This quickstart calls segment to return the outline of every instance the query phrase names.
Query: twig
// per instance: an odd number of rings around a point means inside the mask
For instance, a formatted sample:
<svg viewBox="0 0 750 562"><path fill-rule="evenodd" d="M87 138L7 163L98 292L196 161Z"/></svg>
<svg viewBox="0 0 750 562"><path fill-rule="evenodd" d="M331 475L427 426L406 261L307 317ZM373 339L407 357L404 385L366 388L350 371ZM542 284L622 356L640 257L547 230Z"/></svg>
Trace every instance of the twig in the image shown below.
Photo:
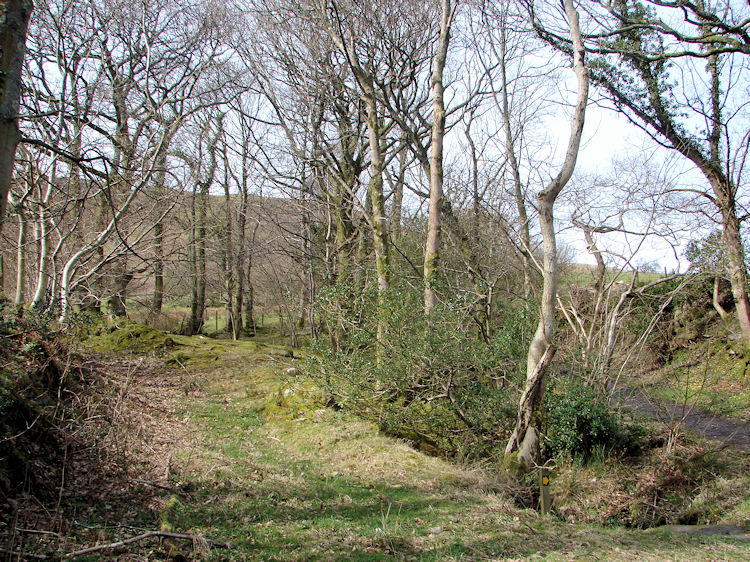
<svg viewBox="0 0 750 562"><path fill-rule="evenodd" d="M196 541L204 541L211 546L218 548L231 548L231 544L224 542L216 541L192 535L181 534L161 531L151 531L120 541L79 550L66 554L62 557L65 559L73 558L96 552L118 548L153 537L160 537Z"/></svg>
<svg viewBox="0 0 750 562"><path fill-rule="evenodd" d="M38 534L45 535L49 535L60 536L59 533L43 530L27 529L17 528L16 531L20 533Z"/></svg>
<svg viewBox="0 0 750 562"><path fill-rule="evenodd" d="M14 440L33 428L34 426L41 417L40 413L34 420L31 424L27 424L27 428L23 430L19 433L15 435L1 439L0 440L0 444L5 442Z"/></svg>
<svg viewBox="0 0 750 562"><path fill-rule="evenodd" d="M175 491L175 487L167 485L163 485L158 483L146 480L140 479L133 479L132 482L134 483L146 485L161 489L168 491Z"/></svg>
<svg viewBox="0 0 750 562"><path fill-rule="evenodd" d="M27 559L42 560L52 560L55 558L50 556L45 555L35 554L25 552L21 552L0 548L0 553L15 557L19 560L22 560L21 555L25 561Z"/></svg>

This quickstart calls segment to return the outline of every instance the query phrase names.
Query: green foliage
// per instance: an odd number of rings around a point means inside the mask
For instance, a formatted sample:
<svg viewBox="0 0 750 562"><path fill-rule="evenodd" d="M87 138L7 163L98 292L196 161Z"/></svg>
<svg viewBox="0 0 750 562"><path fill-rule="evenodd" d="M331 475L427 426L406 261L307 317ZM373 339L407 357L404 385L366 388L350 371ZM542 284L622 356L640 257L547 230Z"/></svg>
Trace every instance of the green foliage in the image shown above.
<svg viewBox="0 0 750 562"><path fill-rule="evenodd" d="M721 232L717 230L713 232L704 238L690 241L685 251L685 256L690 262L691 268L706 272L712 273L718 271L723 271L726 267L722 236Z"/></svg>
<svg viewBox="0 0 750 562"><path fill-rule="evenodd" d="M421 294L412 290L389 292L381 309L375 291L356 291L350 286L339 286L326 293L322 300L321 315L334 338L336 350L323 343L309 370L316 383L328 393L335 404L376 422L387 433L409 439L428 451L466 457L493 456L503 445L516 414L518 386L522 378L522 364L533 322L524 308L508 308L502 315L505 321L488 344L479 340L467 311L471 305L461 298L442 303L429 318L423 314ZM377 337L379 321L384 324L381 340Z"/></svg>
<svg viewBox="0 0 750 562"><path fill-rule="evenodd" d="M630 452L639 448L643 430L636 426L625 426L611 410L608 403L597 389L572 378L566 378L557 381L547 394L545 412L547 447L552 455L567 454L582 461L606 456L607 451L619 451Z"/></svg>

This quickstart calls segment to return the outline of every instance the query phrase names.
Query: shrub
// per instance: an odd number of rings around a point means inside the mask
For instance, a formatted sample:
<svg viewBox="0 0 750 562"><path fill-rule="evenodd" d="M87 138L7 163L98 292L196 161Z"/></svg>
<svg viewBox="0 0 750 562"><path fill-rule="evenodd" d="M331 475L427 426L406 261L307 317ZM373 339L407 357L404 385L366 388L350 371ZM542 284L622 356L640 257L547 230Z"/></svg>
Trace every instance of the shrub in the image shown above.
<svg viewBox="0 0 750 562"><path fill-rule="evenodd" d="M323 296L321 316L330 330L340 334L335 351L327 344L321 344L309 370L316 383L325 389L335 404L376 422L386 433L408 439L427 451L471 458L493 456L501 451L516 415L517 398L522 377L522 360L532 328L529 316L524 309L507 309L504 313L505 322L488 344L479 340L468 313L472 303L459 299L445 302L436 309L428 320L422 312L421 294L412 290L390 292L384 307L379 308L376 292L356 291L349 287L339 287ZM377 324L380 317L385 325L381 340L376 342Z"/></svg>
<svg viewBox="0 0 750 562"><path fill-rule="evenodd" d="M545 421L548 452L552 456L567 454L582 461L590 459L594 454L601 455L602 450L632 452L639 448L643 430L639 426L624 425L616 414L612 412L609 405L597 388L585 385L577 379L567 377L555 381L547 394L545 402Z"/></svg>

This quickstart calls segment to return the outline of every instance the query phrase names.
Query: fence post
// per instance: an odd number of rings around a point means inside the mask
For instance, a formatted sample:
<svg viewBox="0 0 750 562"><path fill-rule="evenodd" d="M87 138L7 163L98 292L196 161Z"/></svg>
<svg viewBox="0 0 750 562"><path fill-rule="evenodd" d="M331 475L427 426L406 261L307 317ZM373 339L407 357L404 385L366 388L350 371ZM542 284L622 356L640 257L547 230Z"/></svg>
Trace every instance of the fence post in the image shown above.
<svg viewBox="0 0 750 562"><path fill-rule="evenodd" d="M540 509L542 516L546 516L549 512L551 506L551 502L549 484L550 484L549 471L548 467L540 467L539 472L539 482L540 496L539 494Z"/></svg>

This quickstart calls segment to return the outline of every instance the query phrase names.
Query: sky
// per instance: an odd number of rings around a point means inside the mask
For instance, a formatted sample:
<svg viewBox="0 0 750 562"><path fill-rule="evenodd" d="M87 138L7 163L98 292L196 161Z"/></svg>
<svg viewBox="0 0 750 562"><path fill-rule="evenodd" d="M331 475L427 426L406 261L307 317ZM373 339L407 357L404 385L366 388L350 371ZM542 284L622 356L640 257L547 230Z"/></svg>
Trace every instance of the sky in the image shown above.
<svg viewBox="0 0 750 562"><path fill-rule="evenodd" d="M574 176L566 189L569 193L577 182L585 183L581 178L610 173L611 166L619 160L633 160L647 163L677 185L687 185L705 181L692 165L675 156L672 151L660 147L640 129L631 123L622 115L591 102L587 108L584 133ZM601 250L610 249L613 263L624 264L624 258L631 258L632 266L648 264L660 271L685 271L689 265L683 254L686 246L695 236L695 229L690 228L693 233L685 232L679 234L677 243L668 243L656 236L643 237L616 233L596 236ZM575 263L595 263L594 258L587 250L583 232L570 226L570 218L577 208L569 200L571 194L564 192L556 206L556 216L560 242L568 247ZM549 136L555 145L555 152L559 159L566 148L570 132L569 117L565 110L547 118ZM658 219L654 219L655 226L663 226ZM623 185L629 179L623 176Z"/></svg>

